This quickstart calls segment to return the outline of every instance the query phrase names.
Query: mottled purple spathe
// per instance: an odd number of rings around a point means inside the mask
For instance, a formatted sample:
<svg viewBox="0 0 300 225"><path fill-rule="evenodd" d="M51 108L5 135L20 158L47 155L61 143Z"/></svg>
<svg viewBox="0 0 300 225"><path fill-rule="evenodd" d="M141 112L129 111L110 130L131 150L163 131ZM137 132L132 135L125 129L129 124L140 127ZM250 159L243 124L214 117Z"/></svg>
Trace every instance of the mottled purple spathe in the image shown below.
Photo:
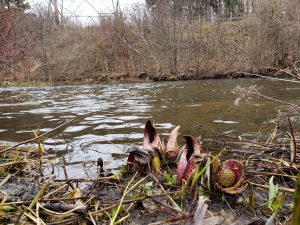
<svg viewBox="0 0 300 225"><path fill-rule="evenodd" d="M128 167L131 168L140 173L145 173L152 169L152 163L153 159L156 155L160 156L159 146L159 142L160 143L158 134L151 120L148 120L145 125L144 132L143 146L138 148L133 148L129 153L128 159L127 162Z"/></svg>
<svg viewBox="0 0 300 225"><path fill-rule="evenodd" d="M141 173L145 173L150 170L149 169L152 163L152 157L147 150L141 149L132 149L134 150L130 151L127 162L127 164L129 168L139 172Z"/></svg>
<svg viewBox="0 0 300 225"><path fill-rule="evenodd" d="M216 190L219 191L230 194L239 194L245 191L247 187L247 184L242 186L242 184L244 180L244 168L241 162L237 160L230 159L226 161L221 165L220 165L218 161L214 161L216 162L212 164L212 175L211 179ZM225 187L223 187L218 183L216 178L218 173L223 169L227 169L233 171L235 176L235 179L233 184L232 187L223 188Z"/></svg>
<svg viewBox="0 0 300 225"><path fill-rule="evenodd" d="M234 172L235 176L235 179L234 184L238 183L238 182L243 176L243 170L244 172L243 165L237 160L228 160L223 163L223 169L228 169Z"/></svg>
<svg viewBox="0 0 300 225"><path fill-rule="evenodd" d="M179 147L177 143L178 129L179 131L180 126L177 126L177 127L173 129L169 136L165 141L165 145L163 147L163 151L165 154L167 159L171 160L175 160L177 157L179 153Z"/></svg>
<svg viewBox="0 0 300 225"><path fill-rule="evenodd" d="M177 172L177 179L181 184L183 180L187 180L190 175L197 165L197 161L194 155L195 154L199 155L201 154L201 150L200 146L195 138L191 136L184 136L186 143L183 147L182 149L182 153L178 163Z"/></svg>
<svg viewBox="0 0 300 225"><path fill-rule="evenodd" d="M151 151L155 151L155 148L158 148L159 142L159 137L155 127L154 126L151 120L148 120L145 125L144 131L143 148L148 150Z"/></svg>

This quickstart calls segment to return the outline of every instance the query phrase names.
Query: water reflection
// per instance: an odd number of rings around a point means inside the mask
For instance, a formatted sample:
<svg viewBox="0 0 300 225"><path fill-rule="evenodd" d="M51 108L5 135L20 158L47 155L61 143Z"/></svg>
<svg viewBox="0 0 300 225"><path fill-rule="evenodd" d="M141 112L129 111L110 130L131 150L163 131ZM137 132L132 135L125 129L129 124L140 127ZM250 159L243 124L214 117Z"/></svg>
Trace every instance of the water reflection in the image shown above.
<svg viewBox="0 0 300 225"><path fill-rule="evenodd" d="M199 124L204 124L220 133L238 136L242 135L250 137L254 137L262 126L272 124L277 114L276 107L282 107L282 110L286 110L285 106L263 99L256 99L249 103L237 100L238 96L232 94L232 89L238 85L243 86L255 85L262 86L262 93L284 101L295 103L300 100L300 89L297 84L277 82L257 79L243 79L239 80L214 80L179 82L124 84L85 85L79 86L43 87L22 87L0 88L0 140L7 142L19 142L32 138L33 129L40 128L43 133L72 118L78 118L78 120L56 133L56 137L68 140L73 147L72 154L69 154L69 161L84 160L95 160L100 157L104 158L108 167L115 168L124 162L123 158L114 159L111 153L123 154L128 146L132 144L140 144L143 133L143 127L146 120L151 117L157 122L157 127L160 132L167 132L176 125L181 125L180 134L200 135ZM88 171L92 177L95 165L91 164L91 169L85 171L82 164L72 164L68 166L72 172L72 176L80 176ZM82 147L87 142L93 142L93 145ZM58 150L62 150L60 144Z"/></svg>

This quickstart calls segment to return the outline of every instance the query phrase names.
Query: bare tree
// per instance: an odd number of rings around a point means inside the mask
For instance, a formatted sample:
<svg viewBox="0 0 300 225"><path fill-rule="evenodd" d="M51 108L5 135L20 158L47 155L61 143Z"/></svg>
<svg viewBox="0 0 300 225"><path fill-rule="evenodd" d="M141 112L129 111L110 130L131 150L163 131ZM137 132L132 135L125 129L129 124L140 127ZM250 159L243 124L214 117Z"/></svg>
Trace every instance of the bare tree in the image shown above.
<svg viewBox="0 0 300 225"><path fill-rule="evenodd" d="M0 9L0 72L8 71L6 70L11 69L16 69L16 63L25 57L29 50L29 46L27 41L18 25L27 14L16 15L13 10L7 9Z"/></svg>

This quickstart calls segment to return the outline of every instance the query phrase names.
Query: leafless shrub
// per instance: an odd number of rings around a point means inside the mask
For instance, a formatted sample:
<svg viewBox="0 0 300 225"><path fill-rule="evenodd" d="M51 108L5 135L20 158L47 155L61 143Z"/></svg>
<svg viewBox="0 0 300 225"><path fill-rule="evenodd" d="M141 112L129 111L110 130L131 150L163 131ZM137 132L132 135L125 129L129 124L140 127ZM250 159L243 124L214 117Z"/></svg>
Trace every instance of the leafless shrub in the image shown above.
<svg viewBox="0 0 300 225"><path fill-rule="evenodd" d="M12 71L16 71L17 67L16 64L27 55L30 49L30 45L29 45L24 32L19 26L20 21L27 15L25 14L20 14L16 13L12 10L6 9L4 8L0 9L0 74L4 75L8 70Z"/></svg>
<svg viewBox="0 0 300 225"><path fill-rule="evenodd" d="M136 7L126 14L118 11L113 15L100 18L98 23L82 26L66 19L61 26L57 26L53 21L47 10L41 9L36 17L32 18L30 23L21 25L32 33L32 38L36 39L37 45L32 53L28 71L31 79L51 81L74 81L110 79L121 76L137 77L141 73L162 75L171 77L179 74L200 76L204 74L218 74L242 71L253 71L266 67L284 69L289 68L288 74L299 75L300 43L300 18L299 14L300 6L297 0L288 1L272 0L253 1L244 11L238 8L243 5L236 5L232 10L231 15L242 16L244 18L224 19L227 15L223 8L219 13L216 7L206 7L206 10L211 9L209 18L203 12L196 16L189 17L185 10L179 10L177 5L172 4L167 0L156 2L155 8ZM16 61L12 61L9 65L14 65Z"/></svg>

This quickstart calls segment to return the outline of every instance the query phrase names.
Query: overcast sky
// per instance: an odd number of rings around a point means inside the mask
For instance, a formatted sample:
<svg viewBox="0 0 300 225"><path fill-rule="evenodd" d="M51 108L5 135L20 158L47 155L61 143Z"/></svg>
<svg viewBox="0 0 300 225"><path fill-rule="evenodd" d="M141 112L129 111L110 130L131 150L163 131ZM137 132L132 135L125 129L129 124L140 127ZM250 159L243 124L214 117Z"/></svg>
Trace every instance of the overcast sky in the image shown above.
<svg viewBox="0 0 300 225"><path fill-rule="evenodd" d="M90 18L85 18L85 16L97 17L98 13L109 13L113 12L113 6L112 1L115 5L117 1L118 0L58 0L59 8L60 11L63 2L63 12L64 16L68 17L69 16L80 16L82 22L92 19ZM122 10L125 10L136 4L144 4L145 0L119 0L120 6ZM33 11L37 6L47 6L49 2L49 0L28 0L26 1L30 3Z"/></svg>

